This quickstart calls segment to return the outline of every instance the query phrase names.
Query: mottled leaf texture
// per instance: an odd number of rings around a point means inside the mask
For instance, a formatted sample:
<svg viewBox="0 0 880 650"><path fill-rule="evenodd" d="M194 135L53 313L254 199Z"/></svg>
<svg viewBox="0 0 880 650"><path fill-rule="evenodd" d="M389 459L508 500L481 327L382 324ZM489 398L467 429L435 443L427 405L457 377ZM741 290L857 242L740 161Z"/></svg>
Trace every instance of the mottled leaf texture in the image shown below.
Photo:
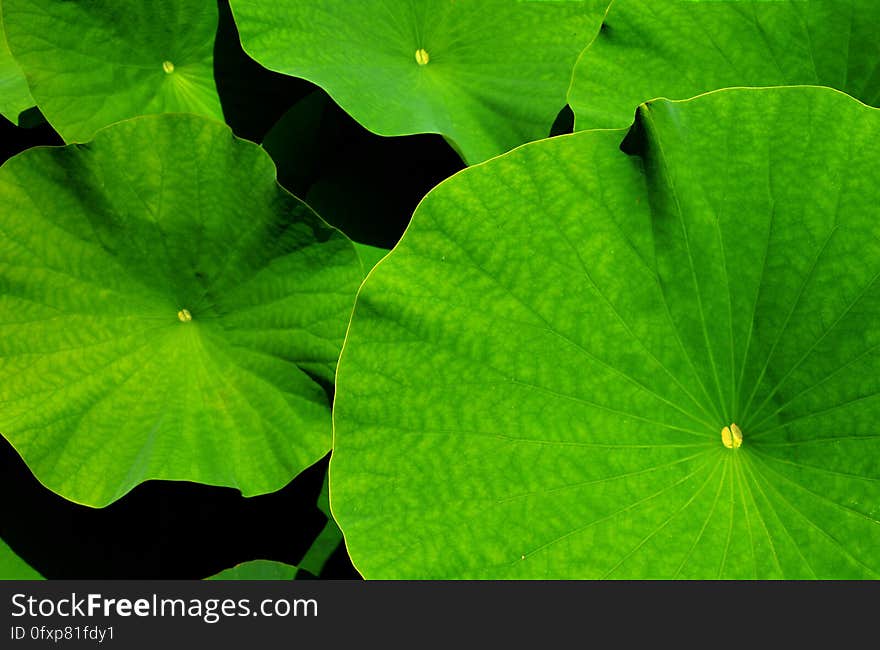
<svg viewBox="0 0 880 650"><path fill-rule="evenodd" d="M71 500L94 506L105 505L147 479L172 479L235 487L248 495L275 491L328 452L332 436L326 387L333 383L336 362L362 269L351 242L276 184L271 158L256 145L236 138L222 123L193 115L161 115L131 119L101 130L90 144L27 150L0 168L0 429L42 483Z"/></svg>
<svg viewBox="0 0 880 650"><path fill-rule="evenodd" d="M478 162L529 141L545 137L564 103L576 57L597 33L608 0L315 0L232 0L231 4L245 50L268 69L307 79L325 89L347 112L368 129L383 136L436 132L445 135L469 163Z"/></svg>
<svg viewBox="0 0 880 650"><path fill-rule="evenodd" d="M360 292L338 371L334 450L330 470L331 504L355 565L367 578L632 578L844 579L880 577L880 208L874 194L880 183L880 113L836 90L804 87L718 91L687 101L656 100L641 106L633 130L587 131L530 144L452 177L426 196L401 242L368 276Z"/></svg>
<svg viewBox="0 0 880 650"><path fill-rule="evenodd" d="M46 119L67 142L82 142L90 139L98 129L120 120L141 115L169 112L190 112L223 119L213 74L213 48L218 19L216 2L201 0L152 0L145 2L110 0L3 0L2 7L9 47L25 74L33 96Z"/></svg>
<svg viewBox="0 0 880 650"><path fill-rule="evenodd" d="M613 0L599 35L581 56L575 69L569 96L578 129L627 127L639 103L655 98L686 99L708 91L736 86L821 85L841 90L872 106L880 105L880 3L875 0L743 0L734 1L694 0Z"/></svg>
<svg viewBox="0 0 880 650"><path fill-rule="evenodd" d="M43 580L42 576L17 555L1 538L0 540L0 580Z"/></svg>

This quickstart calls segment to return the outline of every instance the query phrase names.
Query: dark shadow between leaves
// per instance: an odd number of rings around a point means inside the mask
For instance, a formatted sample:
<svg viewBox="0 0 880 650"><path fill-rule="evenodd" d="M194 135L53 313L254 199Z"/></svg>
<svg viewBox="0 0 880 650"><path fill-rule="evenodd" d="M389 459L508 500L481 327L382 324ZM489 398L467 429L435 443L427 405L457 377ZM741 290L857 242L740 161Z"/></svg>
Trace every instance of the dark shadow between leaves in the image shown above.
<svg viewBox="0 0 880 650"><path fill-rule="evenodd" d="M392 137L382 137L368 131L350 117L323 90L317 90L292 107L267 135L262 144L277 164L279 181L285 188L304 200L327 221L356 241L387 249L394 246L404 231L415 208L429 189L466 166L440 135L432 134Z"/></svg>
<svg viewBox="0 0 880 650"><path fill-rule="evenodd" d="M574 127L575 117L573 111L567 103L560 111L554 121L549 133L550 137L566 134L570 134L574 132Z"/></svg>
<svg viewBox="0 0 880 650"><path fill-rule="evenodd" d="M183 482L150 481L139 486L118 501L100 510L71 503L42 486L9 443L0 437L0 536L27 562L48 579L200 579L251 559L270 559L291 564L298 563L324 525L326 518L316 507L329 457L309 468L278 492L244 499L236 490ZM338 558L323 571L321 578L353 579L359 576L352 566Z"/></svg>
<svg viewBox="0 0 880 650"><path fill-rule="evenodd" d="M242 48L238 32L227 0L218 0L219 21L214 50L214 71L217 88L226 123L232 128L234 133L240 137L259 143L267 132L288 109L300 99L317 88L308 81L268 70L248 56Z"/></svg>
<svg viewBox="0 0 880 650"><path fill-rule="evenodd" d="M21 123L28 126L17 126L4 117L0 115L0 163L4 162L9 158L29 148L36 146L60 146L64 144L63 140L45 120L37 108L32 108L22 113L20 119Z"/></svg>

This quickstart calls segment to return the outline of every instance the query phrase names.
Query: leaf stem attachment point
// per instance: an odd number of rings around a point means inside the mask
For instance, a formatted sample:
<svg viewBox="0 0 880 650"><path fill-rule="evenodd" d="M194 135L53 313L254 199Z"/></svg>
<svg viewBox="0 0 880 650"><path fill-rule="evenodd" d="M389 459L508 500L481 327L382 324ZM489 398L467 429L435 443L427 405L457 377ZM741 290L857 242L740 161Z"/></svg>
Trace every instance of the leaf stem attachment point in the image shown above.
<svg viewBox="0 0 880 650"><path fill-rule="evenodd" d="M417 63L421 66L427 65L430 61L430 57L428 53L425 49L421 48L415 51L415 59Z"/></svg>
<svg viewBox="0 0 880 650"><path fill-rule="evenodd" d="M181 309L177 315L181 322L189 322L192 320L192 316L190 312L186 309Z"/></svg>
<svg viewBox="0 0 880 650"><path fill-rule="evenodd" d="M722 441L725 447L729 449L735 449L741 447L743 439L743 435L741 429L733 422L730 426L726 426L722 429L721 434Z"/></svg>
<svg viewBox="0 0 880 650"><path fill-rule="evenodd" d="M173 63L169 60L165 60L162 65L163 69L166 74L170 74L174 72L175 67Z"/></svg>

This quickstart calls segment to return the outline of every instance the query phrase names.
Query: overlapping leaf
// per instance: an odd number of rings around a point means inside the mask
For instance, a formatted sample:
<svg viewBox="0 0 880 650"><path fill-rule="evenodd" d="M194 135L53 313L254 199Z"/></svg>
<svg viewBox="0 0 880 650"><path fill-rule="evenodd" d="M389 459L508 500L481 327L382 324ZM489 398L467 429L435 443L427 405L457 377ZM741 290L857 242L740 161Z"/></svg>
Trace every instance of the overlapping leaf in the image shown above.
<svg viewBox="0 0 880 650"><path fill-rule="evenodd" d="M89 2L60 2L56 0L3 0L2 10L10 49L24 72L32 94L45 117L67 142L88 140L101 127L123 119L146 114L169 112L191 112L219 118L223 117L214 81L213 50L218 17L216 3L202 0L152 0L148 2L119 2L115 0L97 0Z"/></svg>
<svg viewBox="0 0 880 650"><path fill-rule="evenodd" d="M568 100L576 115L577 129L626 127L639 103L657 97L685 99L707 91L728 87L808 84L829 86L847 92L869 105L880 105L880 41L877 37L877 26L880 22L880 3L872 0L745 0L736 2L628 0L613 0L602 29L592 45L582 53L574 73Z"/></svg>
<svg viewBox="0 0 880 650"><path fill-rule="evenodd" d="M330 479L332 505L355 565L368 578L874 578L880 573L880 280L880 209L873 193L880 184L880 113L834 90L805 87L721 91L685 102L653 101L641 107L632 131L589 131L535 143L460 173L428 194L399 246L370 273L361 290L339 366ZM725 445L722 430L736 423L744 434L741 447Z"/></svg>
<svg viewBox="0 0 880 650"><path fill-rule="evenodd" d="M369 129L384 136L440 132L454 143L468 163L478 162L520 144L546 136L558 112L563 108L574 60L598 30L608 0L539 1L479 0L421 0L416 2L393 0L319 0L307 3L296 0L233 0L231 4L245 49L267 68L310 80L325 89L351 115Z"/></svg>
<svg viewBox="0 0 880 650"><path fill-rule="evenodd" d="M96 506L108 504L145 479L174 479L237 487L247 495L276 490L329 451L331 432L327 394L362 270L350 241L276 184L272 162L260 147L234 137L225 125L198 116L166 115L132 119L102 130L89 145L31 149L5 163L0 172L0 427L42 483L71 500Z"/></svg>
<svg viewBox="0 0 880 650"><path fill-rule="evenodd" d="M13 58L6 41L5 28L3 23L2 6L0 4L0 113L13 123L17 123L19 114L34 105L27 83L20 68Z"/></svg>

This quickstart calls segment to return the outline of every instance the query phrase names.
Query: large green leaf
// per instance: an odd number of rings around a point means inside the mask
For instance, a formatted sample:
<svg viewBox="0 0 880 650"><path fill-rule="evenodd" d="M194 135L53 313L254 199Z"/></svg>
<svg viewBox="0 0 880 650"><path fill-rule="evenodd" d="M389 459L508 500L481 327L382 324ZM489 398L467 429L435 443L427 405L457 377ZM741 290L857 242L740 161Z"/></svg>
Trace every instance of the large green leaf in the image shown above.
<svg viewBox="0 0 880 650"><path fill-rule="evenodd" d="M828 86L844 91L871 105L880 105L880 4L875 0L748 0L733 2L679 0L614 0L599 35L577 62L568 99L576 115L577 129L628 126L639 103L657 97L685 99L707 91L729 87L811 84Z"/></svg>
<svg viewBox="0 0 880 650"><path fill-rule="evenodd" d="M13 123L17 123L19 114L34 105L34 101L30 94L27 83L20 68L13 58L7 43L2 13L2 5L0 5L0 113Z"/></svg>
<svg viewBox="0 0 880 650"><path fill-rule="evenodd" d="M41 580L42 576L24 561L0 538L0 580Z"/></svg>
<svg viewBox="0 0 880 650"><path fill-rule="evenodd" d="M860 578L880 576L880 247L880 166L880 113L835 90L807 87L721 91L684 102L657 100L642 106L633 131L587 131L532 144L454 176L426 196L398 247L375 267L362 286L338 368L334 449L330 469L331 503L356 567L369 578ZM728 427L736 423L744 436L738 448Z"/></svg>
<svg viewBox="0 0 880 650"><path fill-rule="evenodd" d="M218 19L216 2L201 0L152 0L148 2L121 2L117 0L91 0L84 2L49 0L3 0L2 9L10 48L25 74L32 94L45 117L67 142L88 140L101 127L129 117L162 112L191 112L219 118L223 116L214 81L212 56Z"/></svg>
<svg viewBox="0 0 880 650"><path fill-rule="evenodd" d="M221 123L195 116L167 115L138 118L105 128L87 145L31 149L8 161L0 172L0 429L44 484L73 501L103 506L145 479L177 479L237 487L246 495L275 491L330 450L330 414L325 388L333 382L336 360L362 271L352 243L275 183L272 161L260 147L236 138Z"/></svg>
<svg viewBox="0 0 880 650"><path fill-rule="evenodd" d="M246 52L270 69L307 79L324 88L340 105L367 128L383 136L439 132L450 139L469 163L481 161L525 142L545 137L563 105L575 59L599 28L608 0L403 0L313 0L232 0L231 4Z"/></svg>

